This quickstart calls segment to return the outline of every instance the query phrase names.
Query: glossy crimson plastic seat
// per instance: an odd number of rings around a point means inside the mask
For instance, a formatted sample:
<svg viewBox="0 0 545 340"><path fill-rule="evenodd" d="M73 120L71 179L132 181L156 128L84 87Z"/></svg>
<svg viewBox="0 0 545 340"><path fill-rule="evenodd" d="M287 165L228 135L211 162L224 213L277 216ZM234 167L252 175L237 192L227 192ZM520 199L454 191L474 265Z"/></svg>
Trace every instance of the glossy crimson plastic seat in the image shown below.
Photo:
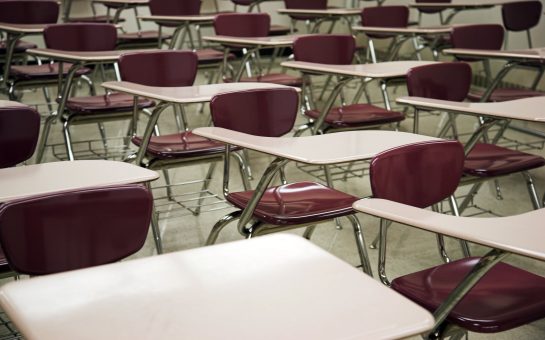
<svg viewBox="0 0 545 340"><path fill-rule="evenodd" d="M296 39L293 46L295 60L309 62L327 64L341 64L346 65L351 64L356 50L356 46L355 39L349 35L313 35L309 36L303 36ZM400 112L391 111L369 104L359 103L357 104L351 104L340 107L333 107L325 117L323 121L326 125L323 131L329 131L348 128L356 129L398 122L404 120L404 115ZM319 120L321 113L319 110L306 110L305 115L315 120Z"/></svg>
<svg viewBox="0 0 545 340"><path fill-rule="evenodd" d="M146 239L151 217L153 199L148 189L141 185L127 185L116 187L98 188L47 195L11 201L0 206L0 243L10 265L18 273L33 275L42 275L77 269L114 262L126 257L141 249Z"/></svg>
<svg viewBox="0 0 545 340"><path fill-rule="evenodd" d="M509 149L497 145L477 143L466 156L464 171L465 175L487 178L522 172L526 178L533 204L539 206L532 193L535 189L531 178L527 171L545 165L545 158L516 150ZM468 64L459 62L451 62L417 67L410 70L407 75L407 83L409 95L444 100L463 101L469 89L471 81L471 69Z"/></svg>
<svg viewBox="0 0 545 340"><path fill-rule="evenodd" d="M362 26L379 27L403 28L408 26L409 10L407 6L381 6L379 7L367 7L362 10L361 17ZM394 37L396 35L388 34L366 34L368 37L376 39L382 39Z"/></svg>
<svg viewBox="0 0 545 340"><path fill-rule="evenodd" d="M221 35L239 37L265 37L269 35L270 23L270 16L266 13L224 13L216 16L214 20L214 27L216 35ZM259 75L240 78L240 82L265 82L283 85L301 87L303 84L303 79L299 77L295 77L284 73L271 73ZM225 53L229 53L232 50L239 50L242 48L236 45L224 45ZM224 82L232 82L231 78L224 77Z"/></svg>
<svg viewBox="0 0 545 340"><path fill-rule="evenodd" d="M9 102L5 105L0 105L0 150L2 150L0 157L0 168L11 167L29 159L34 153L39 133L40 125L40 117L37 111L25 105L13 102Z"/></svg>
<svg viewBox="0 0 545 340"><path fill-rule="evenodd" d="M532 48L532 44L530 30L538 25L542 14L542 3L539 1L522 1L520 2L515 2L502 5L502 14L503 24L506 30L515 32L526 31L528 40L529 47Z"/></svg>
<svg viewBox="0 0 545 340"><path fill-rule="evenodd" d="M453 48L476 49L481 49L498 50L502 47L504 35L504 30L501 25L491 24L485 24L481 25L475 25L459 26L453 27L451 34ZM544 93L539 91L528 89L496 88L493 91L487 101L498 102L536 96L544 95ZM468 99L475 101L481 101L484 91L473 91L468 94ZM489 61L476 58L457 58L461 60L470 62L481 61L485 63ZM490 74L486 76L490 79Z"/></svg>
<svg viewBox="0 0 545 340"><path fill-rule="evenodd" d="M482 333L494 333L508 330L540 319L545 317L545 278L502 262L500 262L483 277L452 310L447 318L448 322L470 331ZM454 289L477 263L480 258L467 258L407 275L392 280L392 288L432 312L440 306Z"/></svg>
<svg viewBox="0 0 545 340"><path fill-rule="evenodd" d="M206 244L213 244L224 227L232 221L240 217L243 210L250 209L253 219L252 226L248 229L244 226L239 226L239 230L245 237L252 237L264 233L268 233L303 227L309 224L318 223L334 218L346 216L352 223L356 237L361 261L365 271L371 273L359 224L351 205L359 198L316 183L303 181L305 182L287 183L266 189L253 209L250 201L256 192L252 190L230 193L228 187L224 187L227 201L239 209L220 219L211 230ZM268 137L279 137L291 131L296 118L298 105L298 95L294 89L270 89L266 90L252 90L215 95L210 104L212 117L215 126L252 135ZM311 232L304 235L310 239ZM223 181L228 185L228 178ZM225 167L230 166L226 162Z"/></svg>

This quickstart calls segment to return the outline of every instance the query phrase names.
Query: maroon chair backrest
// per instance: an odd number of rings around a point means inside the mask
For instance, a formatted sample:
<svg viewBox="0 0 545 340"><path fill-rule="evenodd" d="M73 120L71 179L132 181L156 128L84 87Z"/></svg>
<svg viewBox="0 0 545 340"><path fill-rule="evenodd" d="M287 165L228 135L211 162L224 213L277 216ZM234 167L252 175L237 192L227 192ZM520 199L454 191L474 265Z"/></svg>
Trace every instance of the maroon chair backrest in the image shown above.
<svg viewBox="0 0 545 340"><path fill-rule="evenodd" d="M327 0L284 0L285 8L288 9L327 9Z"/></svg>
<svg viewBox="0 0 545 340"><path fill-rule="evenodd" d="M424 97L434 99L454 101L464 101L468 94L471 84L472 72L471 68L467 63L459 62L446 62L421 66L410 69L406 77L408 92L410 96Z"/></svg>
<svg viewBox="0 0 545 340"><path fill-rule="evenodd" d="M59 5L57 1L41 0L2 0L0 3L0 22L16 24L52 24L57 22L59 13Z"/></svg>
<svg viewBox="0 0 545 340"><path fill-rule="evenodd" d="M150 13L153 15L177 16L190 15L199 15L201 6L201 0L150 0L149 3Z"/></svg>
<svg viewBox="0 0 545 340"><path fill-rule="evenodd" d="M298 61L310 62L326 64L351 64L353 59L356 48L356 43L354 37L350 35L337 35L333 34L329 35L323 34L311 35L299 37L295 40L293 45L294 59Z"/></svg>
<svg viewBox="0 0 545 340"><path fill-rule="evenodd" d="M407 6L381 6L379 7L368 7L363 9L361 15L361 22L363 26L378 27L384 27L403 28L408 26L409 10ZM368 36L372 38L389 38L395 35L383 34L371 34L367 33Z"/></svg>
<svg viewBox="0 0 545 340"><path fill-rule="evenodd" d="M444 10L444 8L438 7L431 7L423 9L418 9L419 12L432 14L434 13L438 13ZM414 2L419 3L449 3L453 1L451 0L417 0Z"/></svg>
<svg viewBox="0 0 545 340"><path fill-rule="evenodd" d="M221 35L237 37L264 37L268 36L270 28L270 16L266 13L226 13L217 15L214 20L214 27L216 35Z"/></svg>
<svg viewBox="0 0 545 340"><path fill-rule="evenodd" d="M118 187L98 188L60 193L12 201L0 206L0 244L12 269L20 273L32 275L43 275L110 263L123 259L141 249L147 237L152 210L153 198L150 192L145 186L133 184Z"/></svg>
<svg viewBox="0 0 545 340"><path fill-rule="evenodd" d="M389 200L421 208L433 205L452 195L458 186L463 171L464 157L463 145L454 140L442 140L439 141L416 143L398 147L380 153L373 158L370 167L370 180L373 197Z"/></svg>
<svg viewBox="0 0 545 340"><path fill-rule="evenodd" d="M14 103L14 106L0 106L0 168L4 168L14 166L29 159L34 153L38 138L40 126L40 117L37 111L22 104Z"/></svg>
<svg viewBox="0 0 545 340"><path fill-rule="evenodd" d="M291 131L294 125L297 114L298 106L298 95L295 89L289 88L278 88L274 89L264 89L233 92L219 94L213 97L210 103L210 108L214 126L258 136L273 137L279 137Z"/></svg>
<svg viewBox="0 0 545 340"><path fill-rule="evenodd" d="M255 2L257 0L231 0L234 4L244 6L248 6Z"/></svg>
<svg viewBox="0 0 545 340"><path fill-rule="evenodd" d="M520 2L516 2L504 4L502 7L502 13L503 23L506 29L510 31L522 31L530 29L536 26L539 22L542 15L542 5L541 1L522 1Z"/></svg>
<svg viewBox="0 0 545 340"><path fill-rule="evenodd" d="M299 9L324 10L328 8L327 4L327 0L284 0L285 8L288 9ZM291 19L298 20L305 20L315 18L311 15L289 15Z"/></svg>
<svg viewBox="0 0 545 340"><path fill-rule="evenodd" d="M167 51L159 51L139 52L123 54L119 59L118 64L122 80L149 86L175 87L178 86L192 86L194 82L197 72L198 62L197 54L191 51L179 51L169 50Z"/></svg>
<svg viewBox="0 0 545 340"><path fill-rule="evenodd" d="M65 24L57 24L47 26L44 31L44 39L47 47L49 48L67 51L110 51L116 49L117 37L117 30L115 25L103 23L69 23Z"/></svg>
<svg viewBox="0 0 545 340"><path fill-rule="evenodd" d="M472 49L479 49L500 50L503 43L504 31L503 26L496 24L480 24L476 25L471 25L457 26L453 27L451 34L453 48Z"/></svg>

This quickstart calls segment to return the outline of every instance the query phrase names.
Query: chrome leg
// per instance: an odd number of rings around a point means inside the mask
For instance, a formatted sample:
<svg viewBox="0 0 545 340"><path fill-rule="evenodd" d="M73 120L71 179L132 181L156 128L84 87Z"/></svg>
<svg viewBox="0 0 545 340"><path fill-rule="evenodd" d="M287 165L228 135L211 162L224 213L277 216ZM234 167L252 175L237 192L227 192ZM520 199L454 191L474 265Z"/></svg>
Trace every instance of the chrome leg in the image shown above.
<svg viewBox="0 0 545 340"><path fill-rule="evenodd" d="M305 239L310 240L316 228L316 225L314 225L306 227L304 232L303 236Z"/></svg>
<svg viewBox="0 0 545 340"><path fill-rule="evenodd" d="M203 185L202 184L200 195L199 193L198 205L195 211L194 215L196 216L200 214L202 202L203 202L203 196L208 189L214 173L217 163L218 162L211 162L204 180Z"/></svg>
<svg viewBox="0 0 545 340"><path fill-rule="evenodd" d="M67 154L68 160L73 161L75 160L72 146L71 141L71 137L69 127L69 119L67 119L63 124L63 135L64 137Z"/></svg>
<svg viewBox="0 0 545 340"><path fill-rule="evenodd" d="M445 243L444 240L444 236L441 234L436 234L436 237L439 254L443 262L447 263L451 262L451 261L446 251ZM432 210L436 212L440 212L439 211L437 204L433 204L435 205L432 205Z"/></svg>
<svg viewBox="0 0 545 340"><path fill-rule="evenodd" d="M52 114L46 118L44 124L40 138L37 148L36 164L37 163L38 164L42 162L45 151L45 149L48 138L50 132L51 126L56 119L56 113L55 113L53 114Z"/></svg>
<svg viewBox="0 0 545 340"><path fill-rule="evenodd" d="M172 190L170 176L168 169L164 169L162 170L165 181L166 188L168 199L171 201L175 201L174 195Z"/></svg>
<svg viewBox="0 0 545 340"><path fill-rule="evenodd" d="M211 245L215 243L219 235L223 228L233 221L239 219L242 213L242 211L238 210L228 214L223 217L213 226L207 239L205 245Z"/></svg>
<svg viewBox="0 0 545 340"><path fill-rule="evenodd" d="M108 144L106 134L105 127L103 123L97 123L101 137L106 156L107 156L108 152Z"/></svg>
<svg viewBox="0 0 545 340"><path fill-rule="evenodd" d="M248 167L246 162L244 158L239 153L235 152L231 152L230 155L236 159L239 165L239 170L244 189L245 190L251 190L251 186L250 179L248 173ZM225 175L228 176L228 174Z"/></svg>
<svg viewBox="0 0 545 340"><path fill-rule="evenodd" d="M347 218L351 223L353 227L355 239L363 271L372 277L373 275L372 270L367 252L365 245L364 237L362 231L361 225L359 221L355 215L348 215Z"/></svg>
<svg viewBox="0 0 545 340"><path fill-rule="evenodd" d="M159 224L158 219L158 214L155 209L155 205L153 205L151 219L151 227L154 241L157 253L158 254L162 254L163 252L162 240L160 232ZM151 187L150 183L146 183L146 187L147 186L150 191Z"/></svg>
<svg viewBox="0 0 545 340"><path fill-rule="evenodd" d="M534 181L530 173L526 171L522 172L522 174L525 178L529 195L532 202L533 208L536 210L541 208L542 207L540 202L538 196L535 186Z"/></svg>
<svg viewBox="0 0 545 340"><path fill-rule="evenodd" d="M452 214L455 216L460 216L460 214L458 208L457 202L454 195L449 196L449 204L451 208ZM463 239L459 239L460 244L462 251L464 257L470 257L471 255L468 243L464 240Z"/></svg>
<svg viewBox="0 0 545 340"><path fill-rule="evenodd" d="M387 277L386 272L386 260L387 238L387 229L392 222L381 219L380 222L380 226L379 239L380 237L379 250L378 272L380 280L383 284L387 286L391 286L391 284Z"/></svg>

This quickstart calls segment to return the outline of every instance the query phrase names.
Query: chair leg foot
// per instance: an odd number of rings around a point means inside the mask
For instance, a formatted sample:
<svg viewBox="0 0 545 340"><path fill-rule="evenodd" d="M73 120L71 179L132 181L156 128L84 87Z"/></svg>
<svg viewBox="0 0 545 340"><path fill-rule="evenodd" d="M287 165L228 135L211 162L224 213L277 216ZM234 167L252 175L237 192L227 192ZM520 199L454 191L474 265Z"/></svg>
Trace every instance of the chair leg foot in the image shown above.
<svg viewBox="0 0 545 340"><path fill-rule="evenodd" d="M215 243L219 235L223 228L233 221L239 219L242 212L241 210L238 210L226 215L222 218L213 226L207 239L205 245L211 245Z"/></svg>

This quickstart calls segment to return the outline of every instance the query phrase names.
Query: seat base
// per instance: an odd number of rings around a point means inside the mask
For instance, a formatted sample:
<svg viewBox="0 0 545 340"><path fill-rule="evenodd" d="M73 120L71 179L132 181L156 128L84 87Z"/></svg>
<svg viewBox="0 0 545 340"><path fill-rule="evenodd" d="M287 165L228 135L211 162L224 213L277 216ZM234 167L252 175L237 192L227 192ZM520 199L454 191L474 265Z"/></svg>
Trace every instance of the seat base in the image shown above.
<svg viewBox="0 0 545 340"><path fill-rule="evenodd" d="M272 73L261 76L247 77L242 77L239 82L263 82L272 83L276 84L289 86L300 87L303 85L303 78L281 73ZM232 79L226 78L228 79L224 79L224 82L232 82Z"/></svg>
<svg viewBox="0 0 545 340"><path fill-rule="evenodd" d="M278 226L295 225L318 222L328 219L349 215L355 213L351 205L359 198L313 182L296 182L267 189L257 206L254 212L254 216L265 223ZM239 209L244 209L253 195L254 191L247 191L243 192L230 193L225 199Z"/></svg>
<svg viewBox="0 0 545 340"><path fill-rule="evenodd" d="M521 269L500 262L488 272L451 312L447 320L452 323L470 331L485 333L493 333L511 329L545 317L545 278L536 275ZM480 258L467 258L400 277L392 281L392 288L430 311L435 311L457 285L478 262Z"/></svg>
<svg viewBox="0 0 545 340"><path fill-rule="evenodd" d="M482 143L477 143L467 156L464 165L464 174L473 176L484 177L492 177L506 175L513 173L534 169L545 165L545 160L543 157L530 154L515 150L511 150L497 145Z"/></svg>
<svg viewBox="0 0 545 340"><path fill-rule="evenodd" d="M501 88L496 88L492 93L488 101L491 102L500 102L513 100L539 96L544 96L545 92L536 91L528 89ZM483 95L485 91L474 90L469 93L467 97L470 101L479 102Z"/></svg>
<svg viewBox="0 0 545 340"><path fill-rule="evenodd" d="M103 95L80 97L73 97L68 99L66 105L67 111L72 115L89 115L113 112L132 112L133 108L133 96L121 93L111 93L108 95ZM148 99L142 98L138 98L138 108L141 109L153 107L155 103Z"/></svg>
<svg viewBox="0 0 545 340"><path fill-rule="evenodd" d="M84 17L68 18L67 22L73 23L78 22L102 23L113 23L114 18L113 16L101 15L96 15L98 16ZM118 20L118 23L125 22L124 18L120 17Z"/></svg>
<svg viewBox="0 0 545 340"><path fill-rule="evenodd" d="M57 80L59 72L59 63L54 63L50 64L36 65L18 65L10 67L10 76L16 80ZM91 73L91 68L82 67L76 71L76 76L79 76ZM72 64L68 63L63 63L63 75L66 76Z"/></svg>
<svg viewBox="0 0 545 340"><path fill-rule="evenodd" d="M147 154L150 158L159 159L173 159L185 157L197 157L223 154L225 150L225 144L207 139L203 137L196 135L189 131L190 132L179 133L152 137L147 147ZM135 137L131 140L135 145L140 146L142 143L142 137Z"/></svg>
<svg viewBox="0 0 545 340"><path fill-rule="evenodd" d="M405 119L404 114L400 112L391 111L369 104L353 104L340 107L335 107L330 110L324 121L334 128L342 128L371 125L372 126L382 124L393 123L401 121ZM313 119L318 119L320 115L319 110L310 110L305 112L305 115Z"/></svg>

